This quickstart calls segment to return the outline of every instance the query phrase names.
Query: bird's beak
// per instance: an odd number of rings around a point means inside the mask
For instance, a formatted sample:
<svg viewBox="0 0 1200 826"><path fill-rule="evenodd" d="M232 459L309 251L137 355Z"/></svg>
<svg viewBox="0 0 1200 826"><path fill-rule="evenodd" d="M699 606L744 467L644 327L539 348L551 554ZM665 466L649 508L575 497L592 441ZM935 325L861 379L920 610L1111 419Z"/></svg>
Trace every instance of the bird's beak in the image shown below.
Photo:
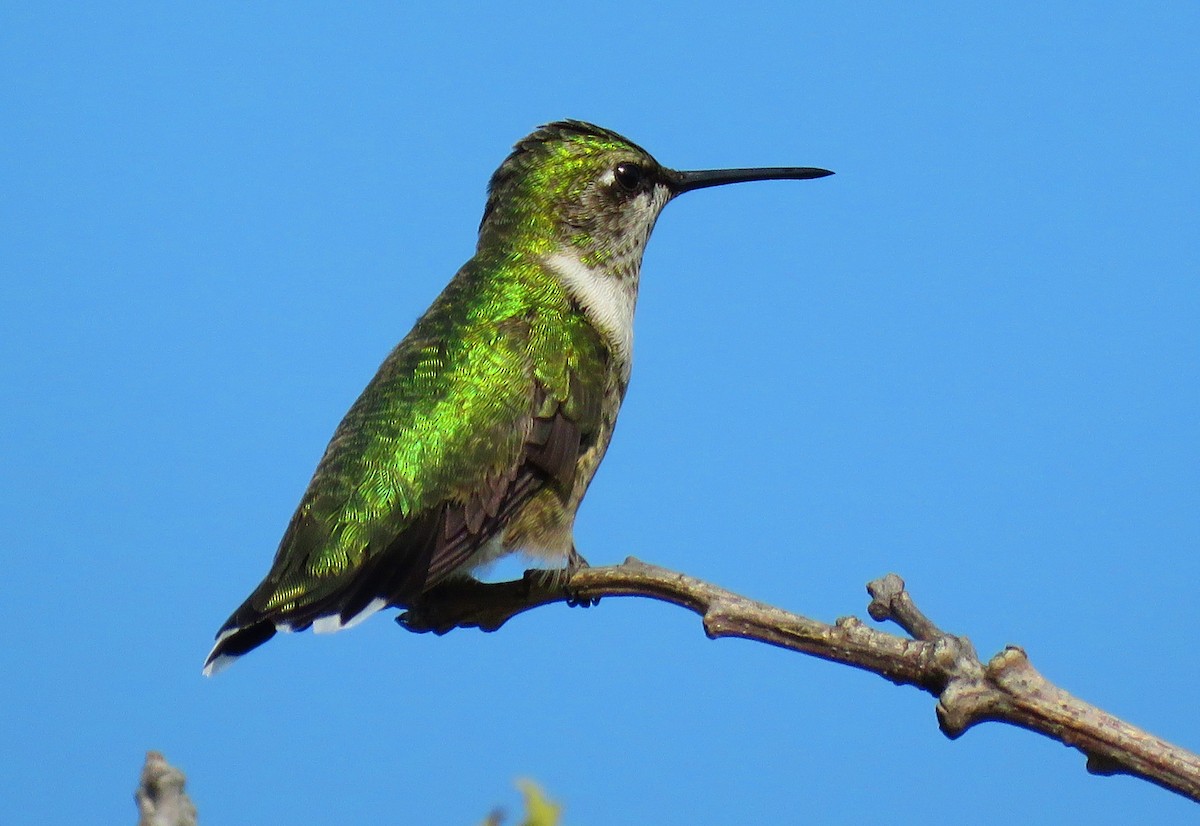
<svg viewBox="0 0 1200 826"><path fill-rule="evenodd" d="M673 197L679 194L697 189L734 183L765 180L799 180L819 178L834 175L832 171L821 168L805 167L779 167L773 168L729 169L689 171L662 170Z"/></svg>

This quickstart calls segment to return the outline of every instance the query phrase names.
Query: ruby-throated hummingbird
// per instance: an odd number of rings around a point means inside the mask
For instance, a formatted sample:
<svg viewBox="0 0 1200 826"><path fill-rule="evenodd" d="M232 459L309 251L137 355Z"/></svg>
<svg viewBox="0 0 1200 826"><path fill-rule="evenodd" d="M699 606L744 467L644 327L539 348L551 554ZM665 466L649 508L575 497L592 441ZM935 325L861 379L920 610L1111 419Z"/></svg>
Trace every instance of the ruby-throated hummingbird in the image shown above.
<svg viewBox="0 0 1200 826"><path fill-rule="evenodd" d="M578 121L550 123L519 142L490 181L476 252L389 356L337 428L283 537L268 575L222 627L203 670L211 675L281 630L331 631L351 626L382 607L409 607L433 586L517 550L573 570L584 562L573 545L575 513L607 448L630 377L634 314L644 247L661 210L675 196L694 189L742 181L819 178L833 173L819 168L732 169L679 172L662 166L642 148L612 131Z"/></svg>

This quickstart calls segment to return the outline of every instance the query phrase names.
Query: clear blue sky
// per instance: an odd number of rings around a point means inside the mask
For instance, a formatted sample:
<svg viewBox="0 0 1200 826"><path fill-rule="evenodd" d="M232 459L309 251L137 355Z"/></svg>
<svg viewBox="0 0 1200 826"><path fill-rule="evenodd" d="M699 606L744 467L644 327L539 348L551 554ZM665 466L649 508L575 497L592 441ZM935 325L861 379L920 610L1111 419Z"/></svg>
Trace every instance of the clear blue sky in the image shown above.
<svg viewBox="0 0 1200 826"><path fill-rule="evenodd" d="M594 564L635 555L822 619L865 612L864 582L896 570L936 622L971 637L984 655L1018 642L1047 676L1086 699L1187 747L1200 748L1195 584L1200 578L1200 6L1176 4L865 5L613 3L484 12L464 4L424 13L389 4L92 5L5 4L0 12L0 391L3 642L0 646L0 801L14 822L133 822L131 794L145 749L159 749L185 770L204 823L476 823L496 804L515 806L514 777L533 776L567 807L567 823L860 823L887 807L890 823L916 823L931 805L981 824L1174 822L1197 814L1193 806L1141 781L1088 777L1079 754L1022 731L988 724L951 743L937 732L931 698L866 674L745 642L706 640L695 616L651 602L609 600L588 612L557 606L529 613L494 635L410 636L381 615L344 635L280 637L212 681L199 676L214 631L260 578L331 431L386 353L473 250L486 182L513 142L546 120L575 116L622 131L670 166L822 165L839 173L825 181L752 184L691 194L666 209L645 258L633 382L612 449L579 516L578 545Z"/></svg>

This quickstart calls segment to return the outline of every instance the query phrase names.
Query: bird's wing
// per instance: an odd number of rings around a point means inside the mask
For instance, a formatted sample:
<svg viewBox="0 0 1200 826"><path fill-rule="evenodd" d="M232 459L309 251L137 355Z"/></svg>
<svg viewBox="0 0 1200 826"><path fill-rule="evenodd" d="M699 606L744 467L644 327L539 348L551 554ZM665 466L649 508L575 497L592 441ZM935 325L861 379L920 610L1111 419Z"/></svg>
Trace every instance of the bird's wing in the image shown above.
<svg viewBox="0 0 1200 826"><path fill-rule="evenodd" d="M240 655L269 639L278 627L296 631L316 623L319 630L341 628L387 604L404 604L466 562L531 495L550 484L569 494L583 439L593 430L601 395L579 378L593 370L575 371L580 355L565 341L550 360L532 364L530 338L546 332L531 330L531 321L517 317L498 324L477 324L450 337L436 305L387 359L337 429L287 530L268 575L223 627L208 663ZM598 351L582 355L585 362L602 357Z"/></svg>

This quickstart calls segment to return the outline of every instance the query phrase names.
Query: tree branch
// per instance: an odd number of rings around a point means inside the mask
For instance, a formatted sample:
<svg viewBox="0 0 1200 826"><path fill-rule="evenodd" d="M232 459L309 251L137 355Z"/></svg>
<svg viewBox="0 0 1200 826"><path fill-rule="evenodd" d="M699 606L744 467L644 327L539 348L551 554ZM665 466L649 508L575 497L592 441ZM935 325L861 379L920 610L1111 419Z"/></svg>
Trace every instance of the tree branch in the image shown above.
<svg viewBox="0 0 1200 826"><path fill-rule="evenodd" d="M551 572L527 571L523 580L492 584L457 580L434 588L396 620L409 631L443 634L458 627L495 631L515 615L539 606L558 602L593 603L602 597L639 596L668 602L700 614L709 638L732 637L754 640L863 669L899 684L913 685L938 698L936 711L942 732L955 739L977 723L995 720L1031 730L1079 750L1087 757L1087 770L1096 775L1130 774L1200 802L1200 757L1160 739L1078 699L1047 681L1030 663L1023 649L1009 645L984 665L967 638L943 632L917 608L899 577L892 573L869 584L869 615L877 621L892 621L912 637L908 639L871 628L855 617L844 617L832 626L755 601L689 576L640 562L632 557L619 566L580 568L565 585Z"/></svg>
<svg viewBox="0 0 1200 826"><path fill-rule="evenodd" d="M148 751L146 756L135 798L139 812L139 826L197 826L196 808L185 791L186 779L182 771L168 764L163 755L155 751Z"/></svg>

